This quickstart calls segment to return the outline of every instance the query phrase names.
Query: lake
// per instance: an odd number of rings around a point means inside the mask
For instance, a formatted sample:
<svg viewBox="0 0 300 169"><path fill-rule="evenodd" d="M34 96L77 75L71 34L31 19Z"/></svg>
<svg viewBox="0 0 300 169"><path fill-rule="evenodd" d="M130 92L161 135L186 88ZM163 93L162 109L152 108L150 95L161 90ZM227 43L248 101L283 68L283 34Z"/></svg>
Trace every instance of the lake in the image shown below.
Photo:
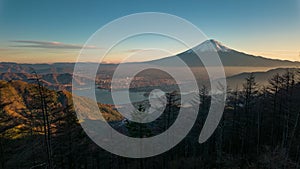
<svg viewBox="0 0 300 169"><path fill-rule="evenodd" d="M96 88L95 91L97 102L99 102L105 104L114 104L110 91L105 89L100 89ZM149 98L143 94L145 94L145 92L130 92L130 96L131 102L138 102L143 101ZM87 96L87 90L89 90L90 89L85 89L83 90L75 90L74 93L79 96L83 96L91 98L90 97L88 94ZM125 93L125 91L121 91L123 90L119 91L115 91L116 94L120 94L121 95ZM121 104L129 104L125 102Z"/></svg>

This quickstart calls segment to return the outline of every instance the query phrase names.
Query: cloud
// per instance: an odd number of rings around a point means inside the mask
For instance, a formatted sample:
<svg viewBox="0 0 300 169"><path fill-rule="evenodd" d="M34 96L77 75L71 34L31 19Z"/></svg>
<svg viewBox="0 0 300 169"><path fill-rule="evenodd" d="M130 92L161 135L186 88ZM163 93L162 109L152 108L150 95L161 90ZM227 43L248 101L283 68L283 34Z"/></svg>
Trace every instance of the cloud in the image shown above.
<svg viewBox="0 0 300 169"><path fill-rule="evenodd" d="M134 53L137 52L146 51L143 49L128 49L130 50L126 50L126 52Z"/></svg>
<svg viewBox="0 0 300 169"><path fill-rule="evenodd" d="M25 40L15 40L11 42L21 44L23 45L14 45L13 47L33 48L37 48L52 49L80 49L84 47L81 45L72 44L68 44L60 42L48 41L43 41ZM85 46L85 49L100 49L95 46Z"/></svg>

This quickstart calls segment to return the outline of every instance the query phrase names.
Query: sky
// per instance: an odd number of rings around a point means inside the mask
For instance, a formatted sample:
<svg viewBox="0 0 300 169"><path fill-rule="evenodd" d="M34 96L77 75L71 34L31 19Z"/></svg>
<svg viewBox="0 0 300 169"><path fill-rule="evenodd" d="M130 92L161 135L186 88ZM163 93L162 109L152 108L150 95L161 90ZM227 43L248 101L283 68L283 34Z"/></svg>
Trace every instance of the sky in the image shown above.
<svg viewBox="0 0 300 169"><path fill-rule="evenodd" d="M142 12L159 12L172 14L188 20L204 32L209 39L214 39L233 49L251 54L272 58L289 60L300 61L300 0L249 0L245 1L229 0L203 0L192 0L188 1L178 0L91 0L74 0L70 1L64 0L29 0L25 1L15 0L0 0L0 62L41 63L66 62L75 62L80 50L83 44L88 40L91 35L106 24L118 18L131 14ZM134 52L139 49L141 44L153 45L154 47L164 45L171 49L168 54L174 54L181 52L185 49L177 43L164 37L154 36L147 36L142 38L138 37L130 39L122 46L117 47L105 61L115 63L121 61L124 54L129 52ZM154 56L150 55L146 57L144 56L135 57L132 61L149 60L167 56L167 54L162 51L162 55ZM87 46L91 50L96 50L101 48L101 46Z"/></svg>

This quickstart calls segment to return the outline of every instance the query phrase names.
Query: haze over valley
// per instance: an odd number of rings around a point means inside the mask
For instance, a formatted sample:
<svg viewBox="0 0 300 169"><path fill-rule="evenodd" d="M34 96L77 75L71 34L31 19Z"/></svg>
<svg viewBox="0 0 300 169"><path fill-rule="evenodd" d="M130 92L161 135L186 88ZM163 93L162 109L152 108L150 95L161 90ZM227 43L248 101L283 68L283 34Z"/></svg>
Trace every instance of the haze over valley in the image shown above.
<svg viewBox="0 0 300 169"><path fill-rule="evenodd" d="M270 77L270 72L274 72L283 73L288 68L296 69L300 66L300 62L295 62L284 60L277 60L265 58L261 56L254 56L250 54L246 54L232 49L215 40L209 40L189 50L181 53L175 56L172 56L156 60L144 62L122 63L123 70L130 72L133 67L142 67L146 65L163 66L167 67L178 74L178 77L182 77L181 82L188 81L190 77L187 77L184 72L185 67L183 68L178 65L178 58L184 62L194 74L200 85L209 85L208 75L205 67L194 51L195 51L203 57L209 57L210 52L217 52L224 67L225 74L228 79L228 86L234 87L243 81L246 73L255 72L259 72L258 82L262 84L266 83ZM34 79L33 71L35 71L42 80L44 85L53 89L59 90L66 89L70 91L72 88L72 80L75 63L32 64L29 64L2 62L0 65L0 79L9 81L12 80L20 80L31 83L34 83L33 77ZM171 76L160 70L154 69L148 69L139 74L133 79L129 79L126 72L123 72L125 77L120 76L117 81L121 85L131 80L133 81L129 88L155 87L163 85L168 86L174 86L177 82L173 80ZM107 64L99 64L97 75L95 81L99 88L110 90L111 86L111 80L114 73L119 64ZM89 83L93 82L92 78L83 74L74 76L74 84L78 87L86 88ZM90 71L97 69L98 63L77 63L78 67L86 70L88 75ZM122 90L123 86L114 86ZM207 67L213 67L217 65L209 65ZM213 77L216 79L219 77Z"/></svg>

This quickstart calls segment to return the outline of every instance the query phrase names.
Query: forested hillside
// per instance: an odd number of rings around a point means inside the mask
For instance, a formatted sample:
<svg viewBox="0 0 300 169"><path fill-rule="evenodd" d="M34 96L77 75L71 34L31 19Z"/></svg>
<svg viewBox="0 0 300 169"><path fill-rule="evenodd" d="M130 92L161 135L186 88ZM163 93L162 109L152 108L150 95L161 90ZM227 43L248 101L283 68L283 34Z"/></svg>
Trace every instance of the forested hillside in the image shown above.
<svg viewBox="0 0 300 169"><path fill-rule="evenodd" d="M54 91L20 81L0 81L1 116L0 127L0 144L0 169L31 168L44 168L50 165L54 168L66 168L70 169L81 168L108 168L112 169L135 168L140 169L145 168L149 169L168 168L249 168L299 168L300 146L300 128L299 124L300 116L299 106L300 100L300 85L299 72L288 70L283 74L274 74L267 85L261 85L257 83L253 74L249 74L241 85L241 90L237 87L229 87L227 100L222 121L212 137L203 144L198 144L198 138L210 105L210 95L207 87L201 87L199 95L201 102L198 119L192 130L181 143L166 153L155 157L144 159L131 159L119 157L109 153L95 145L85 134L79 124L74 113L71 100L71 94L65 91ZM180 107L180 99L176 98L176 93L168 93L167 98L167 107L159 119L154 122L143 124L134 123L129 121L123 123L123 117L110 106L99 104L107 120L112 122L113 127L115 123L131 137L150 137L168 128L174 121ZM137 107L140 112L144 112L144 104ZM85 109L87 105L82 105Z"/></svg>
<svg viewBox="0 0 300 169"><path fill-rule="evenodd" d="M54 91L41 86L20 81L0 81L0 168L29 168L36 165L40 165L45 167L49 152L51 160L57 165L58 161L63 162L68 154L79 152L82 150L77 150L80 144L87 144L87 139L78 122L72 104L72 95L66 91ZM122 120L122 116L114 110L109 105L98 104L106 120L111 121L118 121ZM88 104L89 100L85 98L81 98ZM76 159L71 159L75 163ZM81 147L85 149L89 147Z"/></svg>

